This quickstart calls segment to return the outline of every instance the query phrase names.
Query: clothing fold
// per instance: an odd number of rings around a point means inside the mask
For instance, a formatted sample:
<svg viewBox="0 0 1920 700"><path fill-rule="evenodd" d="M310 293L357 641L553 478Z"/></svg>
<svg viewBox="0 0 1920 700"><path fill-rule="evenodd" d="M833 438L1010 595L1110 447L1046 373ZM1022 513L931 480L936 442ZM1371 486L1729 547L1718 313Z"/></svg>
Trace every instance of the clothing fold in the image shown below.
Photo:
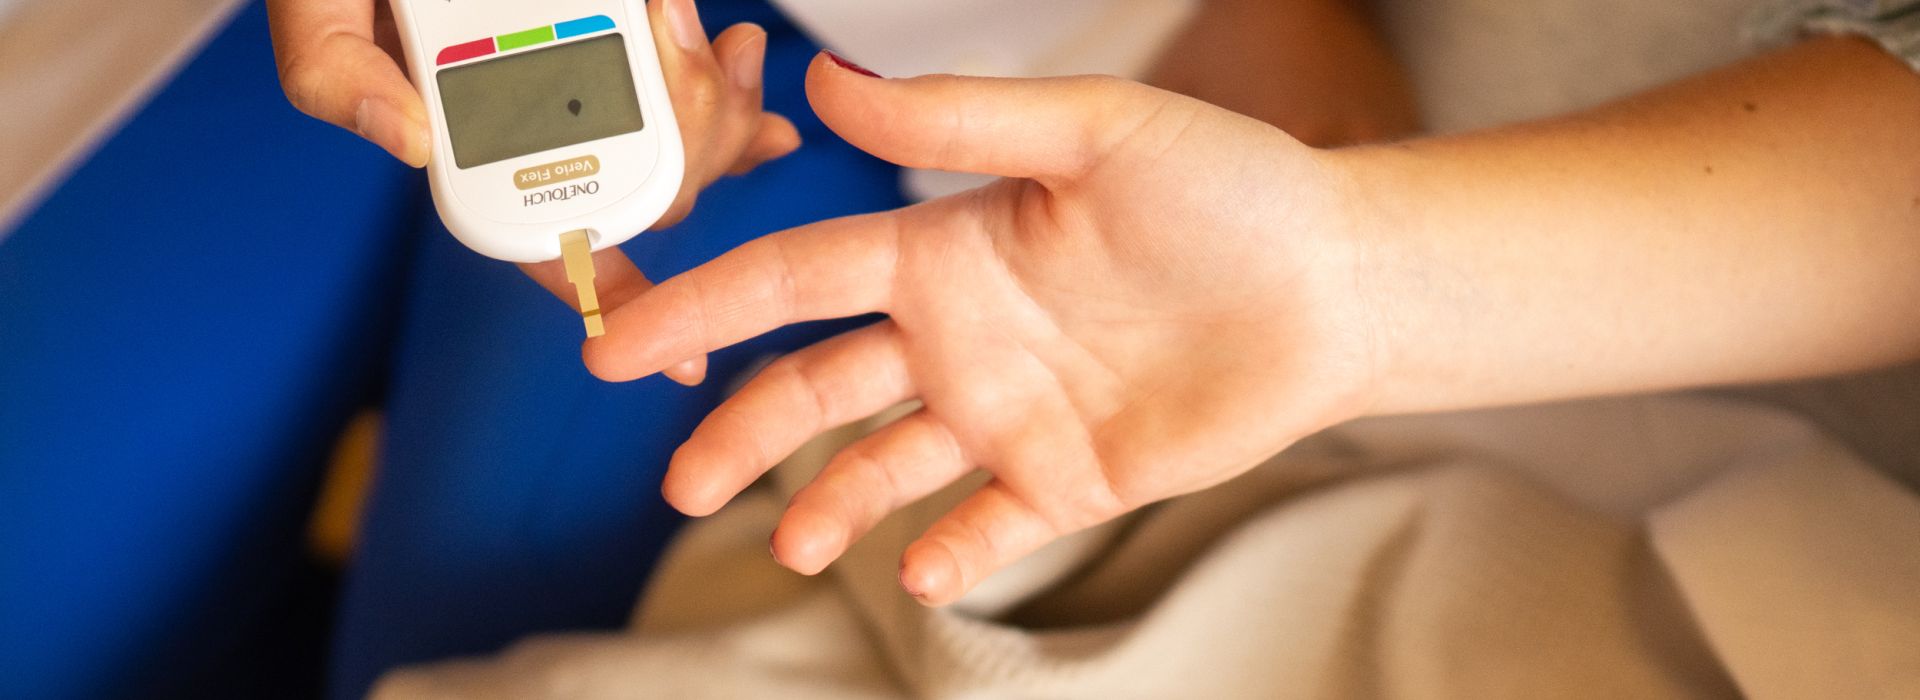
<svg viewBox="0 0 1920 700"><path fill-rule="evenodd" d="M924 609L896 587L897 552L977 482L964 483L895 514L820 577L800 577L774 565L764 544L787 499L837 448L876 426L853 426L810 444L722 513L692 526L673 549L626 633L535 639L492 659L417 668L389 676L376 697L1246 697L1808 697L1900 697L1919 686L1920 598L1909 594L1920 582L1920 501L1836 444L1783 412L1733 398L1674 396L1596 401L1513 411L1366 421L1313 437L1229 484L1171 501L1058 543L1007 569L950 609ZM1582 499L1553 484L1566 470L1606 470L1610 462L1625 472L1685 474L1696 480L1631 511L1615 494ZM1617 443L1651 414L1670 422L1659 439ZM1754 431L1773 431L1765 449L1755 449Z"/></svg>

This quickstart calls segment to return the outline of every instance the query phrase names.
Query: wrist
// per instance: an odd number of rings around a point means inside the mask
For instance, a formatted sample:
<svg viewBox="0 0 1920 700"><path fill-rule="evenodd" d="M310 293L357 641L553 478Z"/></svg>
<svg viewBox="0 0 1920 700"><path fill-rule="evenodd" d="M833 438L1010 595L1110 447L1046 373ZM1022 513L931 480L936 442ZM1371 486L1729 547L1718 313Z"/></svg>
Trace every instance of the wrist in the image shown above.
<svg viewBox="0 0 1920 700"><path fill-rule="evenodd" d="M1344 238L1353 308L1369 367L1365 393L1356 418L1412 412L1431 399L1420 398L1434 383L1422 376L1424 364L1408 362L1407 341L1416 334L1411 323L1421 304L1422 288L1436 283L1433 270L1409 244L1409 232L1417 228L1416 211L1404 203L1424 200L1408 180L1411 176L1399 146L1385 145L1328 150L1318 153L1332 180L1337 223L1331 228ZM1423 353L1436 353L1441 344L1436 337L1424 345Z"/></svg>

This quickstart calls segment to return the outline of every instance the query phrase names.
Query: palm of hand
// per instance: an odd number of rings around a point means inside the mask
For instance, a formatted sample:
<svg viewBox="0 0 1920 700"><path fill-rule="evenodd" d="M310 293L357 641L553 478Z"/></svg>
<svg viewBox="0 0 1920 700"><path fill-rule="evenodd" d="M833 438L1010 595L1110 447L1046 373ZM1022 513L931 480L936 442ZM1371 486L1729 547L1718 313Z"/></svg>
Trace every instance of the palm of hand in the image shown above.
<svg viewBox="0 0 1920 700"><path fill-rule="evenodd" d="M896 212L829 222L763 239L661 287L609 320L618 348L588 352L598 371L619 376L643 356L649 369L792 320L885 311L889 319L776 361L715 412L676 454L664 489L669 500L688 513L709 513L782 457L821 431L917 397L925 407L845 449L794 499L774 539L778 558L808 574L823 568L885 515L980 468L995 477L935 525L904 554L902 583L925 602L949 603L998 568L1052 540L1150 502L1213 485L1245 470L1304 434L1357 413L1371 369L1370 340L1338 261L1350 252L1311 233L1337 213L1305 151L1271 128L1157 92L1158 103L1098 159L1067 177L1017 179ZM1296 202L1245 203L1238 187L1251 182L1295 182ZM666 334L619 337L634 320ZM1257 159L1259 141L1296 157Z"/></svg>

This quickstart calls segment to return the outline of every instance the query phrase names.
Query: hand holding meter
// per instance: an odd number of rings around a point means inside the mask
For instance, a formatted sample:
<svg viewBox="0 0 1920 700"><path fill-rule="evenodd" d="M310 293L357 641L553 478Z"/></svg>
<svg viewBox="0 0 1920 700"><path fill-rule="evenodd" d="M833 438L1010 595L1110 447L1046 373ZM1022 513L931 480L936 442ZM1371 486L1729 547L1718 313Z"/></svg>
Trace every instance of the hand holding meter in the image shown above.
<svg viewBox="0 0 1920 700"><path fill-rule="evenodd" d="M427 105L433 142L427 169L437 210L453 235L476 252L505 261L531 263L569 257L569 277L579 286L590 335L597 335L598 305L592 303L590 251L617 245L652 225L673 204L685 172L683 147L642 0L391 0L413 79Z"/></svg>

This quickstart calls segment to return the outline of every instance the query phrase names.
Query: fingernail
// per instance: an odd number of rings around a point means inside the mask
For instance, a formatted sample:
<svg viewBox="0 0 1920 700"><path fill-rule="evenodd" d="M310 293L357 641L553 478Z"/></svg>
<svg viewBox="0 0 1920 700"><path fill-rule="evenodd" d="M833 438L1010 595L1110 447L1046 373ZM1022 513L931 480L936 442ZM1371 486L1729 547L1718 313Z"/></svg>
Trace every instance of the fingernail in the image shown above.
<svg viewBox="0 0 1920 700"><path fill-rule="evenodd" d="M862 75L875 78L881 78L884 77L864 67L850 61L832 50L825 50L824 52L834 63L842 68L856 73Z"/></svg>
<svg viewBox="0 0 1920 700"><path fill-rule="evenodd" d="M763 32L746 40L736 51L735 59L732 66L732 81L741 89L750 91L760 89L767 45L767 37Z"/></svg>
<svg viewBox="0 0 1920 700"><path fill-rule="evenodd" d="M675 42L685 51L698 51L707 38L695 7L692 0L666 0L665 11Z"/></svg>
<svg viewBox="0 0 1920 700"><path fill-rule="evenodd" d="M415 167L423 167L427 159L427 138L425 125L410 117L402 110L381 98L369 98L361 101L356 111L355 131L362 137L386 150L397 158Z"/></svg>
<svg viewBox="0 0 1920 700"><path fill-rule="evenodd" d="M903 591L920 603L924 605L929 604L925 591L917 583L911 580L905 567L900 570L899 581Z"/></svg>

